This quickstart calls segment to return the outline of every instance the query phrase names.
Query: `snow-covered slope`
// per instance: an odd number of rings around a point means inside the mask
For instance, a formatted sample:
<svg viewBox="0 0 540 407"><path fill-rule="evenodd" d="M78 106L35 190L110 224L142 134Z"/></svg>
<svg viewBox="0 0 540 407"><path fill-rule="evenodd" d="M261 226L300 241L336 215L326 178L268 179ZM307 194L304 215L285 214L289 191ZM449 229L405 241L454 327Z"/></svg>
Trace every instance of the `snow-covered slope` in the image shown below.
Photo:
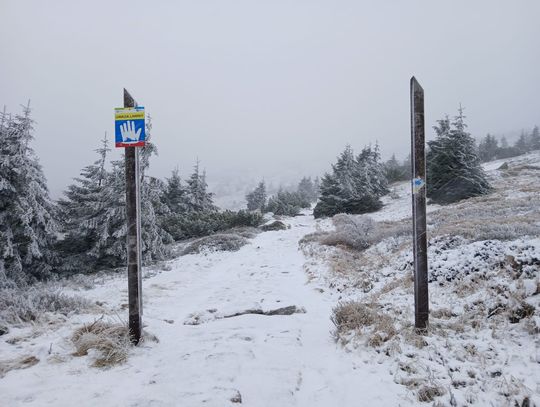
<svg viewBox="0 0 540 407"><path fill-rule="evenodd" d="M423 350L404 343L398 357L391 357L360 342L343 347L333 339L332 310L340 300L355 298L376 300L372 294L397 281L404 282L403 289L377 298L383 308L402 307L404 316L409 318L412 296L403 277L408 271L396 266L409 262L407 240L386 240L368 250L363 258L354 253L340 252L326 246L310 245L319 255L300 249L298 243L305 235L330 228L329 220L316 221L308 214L285 220L290 229L260 233L237 252L210 252L179 257L155 269L149 269L143 283L145 329L159 339L158 343L147 341L132 350L126 363L105 369L91 367L94 354L76 358L70 338L77 327L102 317L115 321L126 319L127 283L125 276L113 276L87 290L65 288L66 292L75 291L96 303L95 311L80 315L50 315L47 323L12 327L9 333L0 337L0 362L19 360L29 355L40 360L30 368L9 371L0 380L0 406L225 406L229 405L268 406L407 406L418 404L417 390L399 383L406 369L413 369L406 360L415 360L417 370L438 380L440 354L460 386L472 378L463 377L466 371L481 372L483 358L499 358L500 380L510 380L504 367L510 365L513 377L531 389L533 401L538 402L540 364L526 362L538 356L538 346L531 335L530 342L519 342L524 336L509 335L508 340L489 337L490 330L467 331L465 339L456 337L456 349L446 351L445 343L452 347L452 338L436 336ZM385 197L385 208L371 217L378 221L405 221L410 215L409 185L397 185L394 197ZM499 405L502 399L488 382L483 397L470 397L471 403ZM503 178L496 170L502 163L489 163L490 176L501 181L500 198L511 187L505 184L522 178ZM404 257L384 259L383 266L361 265L366 270L352 269L364 261L379 261L401 244ZM372 281L368 289L347 283L352 272L356 282L363 271ZM441 303L446 291L441 287L436 292L438 310L445 302L450 308L449 313L467 311L452 307L451 297ZM290 315L264 315L258 313L295 306ZM536 165L540 157L518 158L515 165ZM466 263L466 256L474 256L475 250L456 252L455 259ZM469 354L455 350L467 341L474 345ZM447 391L440 405L449 405L452 399ZM484 359L484 367L492 369L496 364ZM469 368L461 373L454 369L462 364ZM474 384L470 391L480 391L480 384ZM456 403L467 403L463 395ZM345 268L349 275L338 275ZM490 370L490 374L498 375L499 370ZM432 206L430 212L442 209Z"/></svg>
<svg viewBox="0 0 540 407"><path fill-rule="evenodd" d="M0 382L0 392L3 405L56 406L226 406L239 393L245 406L304 406L355 405L359 399L370 405L393 405L407 392L394 384L383 366L363 364L360 356L345 353L331 338L330 312L336 301L330 293L322 293L309 283L303 269L305 258L298 249L298 239L314 230L315 223L311 216L304 215L287 221L292 227L287 230L262 233L236 253L222 252L184 256L168 263L170 269L144 280L144 320L147 330L158 337L159 344L147 343L132 352L126 364L104 370L91 367L89 358L69 356L73 351L69 338L75 328L97 316L75 316L50 328L40 326L15 330L1 339L0 350L1 358L32 354L41 361L30 369L10 371ZM125 318L126 282L124 278L116 278L83 294L98 301L121 316ZM270 316L250 314L227 318L221 316L251 309L271 310L292 305L304 308L306 313ZM7 340L14 337L24 337L17 345L10 345ZM190 325L196 319L199 325ZM33 339L32 332L40 334Z"/></svg>

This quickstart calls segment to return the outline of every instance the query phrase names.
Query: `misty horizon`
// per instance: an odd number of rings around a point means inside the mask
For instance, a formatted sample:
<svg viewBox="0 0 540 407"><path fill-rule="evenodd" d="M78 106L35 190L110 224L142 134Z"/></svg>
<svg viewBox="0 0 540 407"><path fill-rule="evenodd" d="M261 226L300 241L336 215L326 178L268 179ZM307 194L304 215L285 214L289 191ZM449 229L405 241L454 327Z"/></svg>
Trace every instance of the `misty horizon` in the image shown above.
<svg viewBox="0 0 540 407"><path fill-rule="evenodd" d="M365 145L379 143L384 160L394 154L402 160L410 150L409 78L415 75L426 91L426 123L428 139L433 137L432 126L445 115L454 116L460 103L464 106L470 133L477 139L488 133L497 135L518 133L539 123L538 108L540 55L534 51L540 29L534 18L540 14L540 5L532 0L513 4L483 1L472 3L461 1L442 6L423 1L384 4L311 2L285 3L240 2L230 3L163 3L147 8L143 2L77 4L61 1L44 4L37 2L3 2L0 9L5 21L0 30L5 43L0 52L1 103L12 113L20 112L19 105L30 99L36 124L33 147L39 157L53 197L57 198L82 168L97 159L94 152L106 131L113 146L113 108L122 106L122 91L125 86L153 118L152 138L160 153L151 162L150 174L165 179L177 165L185 179L198 158L207 172L210 185L226 181L266 179L292 183L294 177L322 175L348 143L358 152ZM110 158L118 158L122 151L114 148ZM135 31L133 39L125 35Z"/></svg>

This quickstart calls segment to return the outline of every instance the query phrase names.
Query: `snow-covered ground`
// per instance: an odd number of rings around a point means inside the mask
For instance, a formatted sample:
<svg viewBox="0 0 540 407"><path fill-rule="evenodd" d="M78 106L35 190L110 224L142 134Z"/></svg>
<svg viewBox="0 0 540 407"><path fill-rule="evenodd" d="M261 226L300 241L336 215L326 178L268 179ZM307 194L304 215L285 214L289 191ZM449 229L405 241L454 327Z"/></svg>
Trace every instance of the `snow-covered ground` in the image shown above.
<svg viewBox="0 0 540 407"><path fill-rule="evenodd" d="M76 329L105 315L104 320L117 321L127 319L127 282L125 276L118 275L108 278L89 289L65 289L90 299L96 304L91 313L71 315L50 315L46 322L11 328L9 333L0 337L0 362L32 356L39 361L26 369L11 370L0 378L0 406L228 406L407 406L419 404L416 387L405 385L415 377L425 376L447 388L438 405L503 405L507 400L497 392L496 384L530 397L531 402L539 403L540 379L538 334L528 336L520 330L523 323L507 325L498 330L488 328L468 329L466 318L462 318L464 326L453 329L460 335L449 335L444 318L451 322L454 314L468 312L447 285L434 286L434 319L440 326L419 347L413 344L418 338L396 343L400 349L368 346L359 339L343 346L333 338L332 309L342 300L353 299L370 300L391 316L395 307L402 308L402 318L411 319L412 294L407 278L410 249L405 238L384 241L360 255L329 247L313 244L299 248L299 241L307 234L332 228L329 220L315 221L311 215L284 219L290 229L260 233L237 252L213 252L181 256L147 272L143 282L145 330L157 337L159 342L148 341L131 350L127 362L108 368L91 367L95 355L75 356L71 336ZM394 197L385 197L383 210L371 216L377 221L405 221L410 215L409 185L397 185ZM451 267L464 269L477 251L468 244L464 246L455 245ZM486 293L474 292L476 287L469 280L463 296L473 298L467 304L489 303ZM234 314L252 310L270 311L294 305L296 312L289 315ZM504 186L516 178L501 178L496 170L502 163L489 163L487 171ZM352 274L356 280L361 273L371 280L368 288L347 284ZM519 157L514 166L540 162L539 156L529 156L528 161ZM521 246L505 242L500 247L513 253ZM516 280L514 289L533 293L532 283L522 288ZM527 270L537 277L528 280L538 283L538 265ZM367 260L365 270L349 270ZM504 278L495 272L491 277L495 280ZM339 266L349 271L340 276ZM504 197L504 188L496 192ZM445 382L448 371L452 380ZM432 212L441 208L432 206Z"/></svg>
<svg viewBox="0 0 540 407"><path fill-rule="evenodd" d="M394 385L384 366L364 364L361 356L344 352L331 338L330 312L336 301L331 293L318 290L308 280L303 268L305 260L298 248L298 239L314 230L315 222L311 216L301 216L287 221L291 229L262 233L236 253L223 252L184 256L168 263L171 269L144 280L144 320L147 330L158 337L159 343L147 343L132 352L127 363L108 369L91 368L89 358L70 356L74 349L69 339L74 329L100 315L74 316L51 327L39 326L12 330L0 343L1 359L33 354L41 361L30 369L10 371L0 382L1 402L8 406L26 405L43 406L226 406L239 392L244 406L351 406L361 401L367 405L396 405L407 399L407 389ZM117 278L81 294L105 305L103 309L115 320L115 312L125 319L126 283L125 278ZM303 307L306 312L280 316L248 315L226 318L219 316L251 309L270 310L291 305ZM194 314L202 316L200 325L186 325L194 320ZM16 345L8 344L8 338L23 337Z"/></svg>

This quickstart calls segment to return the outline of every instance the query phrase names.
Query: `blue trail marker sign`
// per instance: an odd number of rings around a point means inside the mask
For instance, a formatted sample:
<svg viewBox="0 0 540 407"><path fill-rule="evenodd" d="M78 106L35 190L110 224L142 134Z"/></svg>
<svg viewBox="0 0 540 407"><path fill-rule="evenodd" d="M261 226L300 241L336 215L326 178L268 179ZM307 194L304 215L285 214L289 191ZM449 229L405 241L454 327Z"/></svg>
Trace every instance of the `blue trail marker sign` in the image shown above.
<svg viewBox="0 0 540 407"><path fill-rule="evenodd" d="M143 147L145 144L145 114L144 107L130 107L126 108L115 108L115 143L116 147Z"/></svg>

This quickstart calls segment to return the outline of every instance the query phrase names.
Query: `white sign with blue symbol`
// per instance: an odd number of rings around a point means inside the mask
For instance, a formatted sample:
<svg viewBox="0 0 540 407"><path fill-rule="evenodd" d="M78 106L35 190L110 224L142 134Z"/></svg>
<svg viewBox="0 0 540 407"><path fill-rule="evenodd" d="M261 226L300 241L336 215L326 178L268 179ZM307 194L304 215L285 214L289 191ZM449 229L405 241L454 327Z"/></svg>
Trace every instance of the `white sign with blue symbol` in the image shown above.
<svg viewBox="0 0 540 407"><path fill-rule="evenodd" d="M424 179L420 178L414 178L412 181L413 189L413 193L415 194L419 193L424 186L425 186L425 182Z"/></svg>

